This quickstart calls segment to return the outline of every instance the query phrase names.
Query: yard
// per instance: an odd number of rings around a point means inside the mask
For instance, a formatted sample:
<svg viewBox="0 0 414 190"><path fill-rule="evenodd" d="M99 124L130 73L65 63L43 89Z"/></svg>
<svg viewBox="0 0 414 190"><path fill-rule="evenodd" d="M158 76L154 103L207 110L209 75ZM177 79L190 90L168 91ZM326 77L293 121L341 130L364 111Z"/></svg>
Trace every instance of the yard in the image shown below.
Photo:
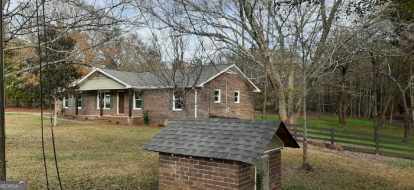
<svg viewBox="0 0 414 190"><path fill-rule="evenodd" d="M141 189L146 190L156 189L157 183L157 155L143 150L142 145L158 132L159 128L143 127L128 127L88 121L84 122L74 121L62 121L60 126L55 128L58 157L64 189ZM283 151L283 189L414 189L414 161L346 152L337 152L311 147L310 156L311 163L314 167L314 171L306 173L298 169L301 163L302 154L300 149L287 149ZM8 180L24 180L28 182L31 189L44 189L45 180L43 172L40 134L39 117L33 114L10 113L6 115L7 129L7 140ZM52 184L52 189L57 189L56 173L54 169L49 129L47 126L47 157L50 180Z"/></svg>

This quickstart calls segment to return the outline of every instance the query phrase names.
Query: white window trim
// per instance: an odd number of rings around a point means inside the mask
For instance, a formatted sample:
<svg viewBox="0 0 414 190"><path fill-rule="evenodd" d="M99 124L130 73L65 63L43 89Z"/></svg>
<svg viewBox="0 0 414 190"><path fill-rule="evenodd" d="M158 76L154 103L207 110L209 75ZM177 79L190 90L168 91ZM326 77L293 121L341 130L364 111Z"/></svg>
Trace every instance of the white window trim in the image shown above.
<svg viewBox="0 0 414 190"><path fill-rule="evenodd" d="M133 109L136 110L142 110L142 108L140 108L136 107L136 93L134 90L133 97ZM143 97L141 95L141 101L143 101Z"/></svg>
<svg viewBox="0 0 414 190"><path fill-rule="evenodd" d="M63 107L64 109L68 109L70 107L66 104L66 99L68 98L64 97L63 98ZM69 101L69 97L68 100L67 101ZM69 103L70 102L68 102L68 103Z"/></svg>
<svg viewBox="0 0 414 190"><path fill-rule="evenodd" d="M180 108L176 108L175 99L176 101L175 96L175 91L173 94L173 99L172 97L173 101L172 99L173 103L173 107L172 110L175 111L181 111L184 109Z"/></svg>
<svg viewBox="0 0 414 190"><path fill-rule="evenodd" d="M236 102L235 100L234 103L238 103L236 104L240 103L240 90L236 90L236 91L233 92L236 93L237 93L237 100ZM234 96L233 99L234 101L234 99L236 96ZM233 95L234 95L234 94L233 93Z"/></svg>
<svg viewBox="0 0 414 190"><path fill-rule="evenodd" d="M103 97L105 101L105 97L108 93L109 92L99 92L98 91L96 100L97 102L97 107L98 111L100 109L100 105L99 96L101 93L103 93ZM103 107L104 110L109 110L112 108L107 108L105 102L103 101L104 104ZM109 95L111 95L110 93ZM112 96L111 97L112 99ZM111 101L112 103L112 100Z"/></svg>
<svg viewBox="0 0 414 190"><path fill-rule="evenodd" d="M214 103L221 103L221 89L215 89L214 92L213 97ZM216 96L215 92L218 91L218 100L217 101L215 100Z"/></svg>
<svg viewBox="0 0 414 190"><path fill-rule="evenodd" d="M104 102L103 100L104 104L104 109L108 109L108 110L112 108L110 107L111 108L106 107L105 99L108 94L110 97L110 103L112 107L112 103L113 99L112 101L112 95L110 94L104 93L104 97L103 95L104 99Z"/></svg>

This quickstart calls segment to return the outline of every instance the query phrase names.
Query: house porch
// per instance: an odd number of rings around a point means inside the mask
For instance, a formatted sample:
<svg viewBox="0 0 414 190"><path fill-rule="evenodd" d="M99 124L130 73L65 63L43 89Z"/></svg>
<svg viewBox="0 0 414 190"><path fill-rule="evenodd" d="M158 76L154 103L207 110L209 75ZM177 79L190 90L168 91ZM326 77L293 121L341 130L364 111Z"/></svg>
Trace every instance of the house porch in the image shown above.
<svg viewBox="0 0 414 190"><path fill-rule="evenodd" d="M78 93L70 97L65 98L63 104L64 108L62 112L64 116L69 116L73 118L85 120L104 120L121 124L143 124L143 116L142 109L134 108L133 97L134 97L132 89L114 89L108 90L104 90L96 90L78 91Z"/></svg>

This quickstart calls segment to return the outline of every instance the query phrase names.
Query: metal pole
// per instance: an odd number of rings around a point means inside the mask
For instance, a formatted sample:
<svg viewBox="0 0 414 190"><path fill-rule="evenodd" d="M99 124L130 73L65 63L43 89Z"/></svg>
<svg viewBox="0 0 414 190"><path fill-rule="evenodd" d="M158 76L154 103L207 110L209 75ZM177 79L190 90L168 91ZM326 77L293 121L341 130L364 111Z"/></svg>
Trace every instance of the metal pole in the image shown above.
<svg viewBox="0 0 414 190"><path fill-rule="evenodd" d="M3 55L4 51L3 42L4 35L3 34L3 0L0 0L1 11L0 12L0 150L0 158L1 162L0 171L0 180L2 181L6 181L6 162L5 153L6 155L5 148L5 93L4 82L5 84L4 75L4 62Z"/></svg>

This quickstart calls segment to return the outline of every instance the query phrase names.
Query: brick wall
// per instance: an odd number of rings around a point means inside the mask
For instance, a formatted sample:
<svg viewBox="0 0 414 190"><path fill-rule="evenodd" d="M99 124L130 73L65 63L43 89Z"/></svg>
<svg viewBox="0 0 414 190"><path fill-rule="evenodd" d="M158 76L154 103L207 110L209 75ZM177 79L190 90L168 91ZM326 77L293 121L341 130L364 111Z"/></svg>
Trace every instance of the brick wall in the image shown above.
<svg viewBox="0 0 414 190"><path fill-rule="evenodd" d="M203 88L197 88L197 118L206 118L214 116L247 119L254 119L254 98L255 94L250 84L238 74L233 74L225 73L206 84ZM181 111L176 111L172 110L172 89L153 89L151 90L143 90L144 109L142 110L133 110L132 117L142 117L144 110L149 112L150 121L161 123L166 119L193 119L195 114L195 92L192 88L186 92L185 103L185 108ZM112 100L112 108L103 110L103 115L121 115L128 116L129 106L128 92L125 90L111 90ZM100 111L96 105L96 91L87 91L82 93L83 99L82 109L79 110L79 115L94 116L100 116ZM117 114L117 105L118 93L124 94L124 114ZM213 93L215 89L221 89L221 103L214 103ZM75 115L75 109L73 107L64 109L64 115ZM240 91L240 103L234 103L234 91Z"/></svg>
<svg viewBox="0 0 414 190"><path fill-rule="evenodd" d="M213 160L206 158L200 158L175 155L173 157L169 154L160 153L159 159L160 163L159 174L159 190L254 190L254 167L244 163L235 161L217 160Z"/></svg>
<svg viewBox="0 0 414 190"><path fill-rule="evenodd" d="M171 108L173 107L172 100L173 91L170 89L162 89L160 90L148 90L144 92L144 110L148 111L149 115L151 121L163 123L162 122L167 119L194 119L194 90L190 90L186 92L184 109L180 111L175 111ZM203 109L200 106L199 109Z"/></svg>
<svg viewBox="0 0 414 190"><path fill-rule="evenodd" d="M200 107L206 108L204 110L200 110L200 112L208 112L199 114L204 115L224 117L247 119L253 119L255 111L254 110L254 98L255 94L253 91L253 87L244 79L238 74L234 74L224 73L208 83L202 89L200 93ZM213 94L215 89L220 89L221 93L221 103L215 103ZM240 102L238 103L234 102L234 92L239 90L240 94Z"/></svg>

